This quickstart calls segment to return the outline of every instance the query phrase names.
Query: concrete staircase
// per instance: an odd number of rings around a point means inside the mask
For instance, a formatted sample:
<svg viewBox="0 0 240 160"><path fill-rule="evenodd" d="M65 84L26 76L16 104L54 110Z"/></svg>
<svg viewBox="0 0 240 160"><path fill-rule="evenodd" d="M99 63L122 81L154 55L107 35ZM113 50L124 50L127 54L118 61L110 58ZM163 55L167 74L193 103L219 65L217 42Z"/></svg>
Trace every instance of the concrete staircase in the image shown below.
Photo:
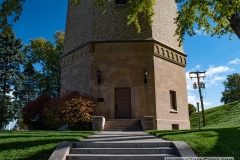
<svg viewBox="0 0 240 160"><path fill-rule="evenodd" d="M79 142L73 143L73 144L68 155L66 156L66 160L83 160L81 159L88 160L164 160L165 157L179 157L177 150L172 142L163 141L161 142L151 142L141 141L129 142L123 141L121 142L90 142L92 143L86 142Z"/></svg>
<svg viewBox="0 0 240 160"><path fill-rule="evenodd" d="M186 143L178 141L166 141L142 131L141 121L138 119L109 119L105 121L104 130L100 132L78 142L62 142L54 151L49 160L165 160L166 157L196 157L196 156L189 146Z"/></svg>
<svg viewBox="0 0 240 160"><path fill-rule="evenodd" d="M189 146L185 143L180 141L166 141L161 139L142 131L104 131L93 135L81 141L75 142L62 142L54 151L49 160L164 160L165 157L196 157L196 156Z"/></svg>
<svg viewBox="0 0 240 160"><path fill-rule="evenodd" d="M142 127L140 119L108 119L105 121L104 130L105 131L141 131L143 130Z"/></svg>

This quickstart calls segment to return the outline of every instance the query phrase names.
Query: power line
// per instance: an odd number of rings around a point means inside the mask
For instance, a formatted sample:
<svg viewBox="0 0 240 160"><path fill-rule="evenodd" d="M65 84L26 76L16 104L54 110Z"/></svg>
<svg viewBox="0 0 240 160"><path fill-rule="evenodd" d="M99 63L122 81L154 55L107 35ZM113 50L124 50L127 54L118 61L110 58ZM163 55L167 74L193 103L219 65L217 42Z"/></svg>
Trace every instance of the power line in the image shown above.
<svg viewBox="0 0 240 160"><path fill-rule="evenodd" d="M212 60L208 62L201 66L205 66L211 63L211 62L218 61L220 61L217 59L221 59L227 56L229 56L229 54L231 54L240 49L240 44L236 46L225 52ZM232 51L233 50L235 51Z"/></svg>
<svg viewBox="0 0 240 160"><path fill-rule="evenodd" d="M234 58L238 58L236 57L240 56L240 52L239 55L232 57L223 62L219 63L216 63L219 65L223 64L229 61Z"/></svg>
<svg viewBox="0 0 240 160"><path fill-rule="evenodd" d="M234 53L238 50L240 49L240 44L227 51L217 57L210 61L201 66L201 68L206 69L204 68L208 68L207 67L210 63L215 62L215 63L220 61L221 59L225 58L225 57L230 55L230 54Z"/></svg>

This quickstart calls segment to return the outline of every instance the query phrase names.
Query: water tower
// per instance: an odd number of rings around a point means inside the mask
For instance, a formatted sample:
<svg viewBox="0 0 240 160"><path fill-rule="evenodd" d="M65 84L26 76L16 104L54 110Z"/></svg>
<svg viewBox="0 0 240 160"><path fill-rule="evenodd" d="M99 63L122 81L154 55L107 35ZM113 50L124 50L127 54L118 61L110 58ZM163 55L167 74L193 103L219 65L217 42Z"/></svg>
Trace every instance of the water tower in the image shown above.
<svg viewBox="0 0 240 160"><path fill-rule="evenodd" d="M176 16L177 8L175 0L157 0L156 4L154 7L155 15L151 27L144 18L140 20L142 33L138 34L134 25L127 25L125 11L115 15L115 11L125 4L117 4L125 1L112 0L114 1L106 4L107 12L103 15L101 8L94 5L92 0L81 1L81 6L68 6L67 21L65 35L64 52L61 58L61 68L62 72L61 79L61 91L70 90L76 90L82 93L87 93L93 96L97 101L98 109L96 115L103 116L108 119L140 119L144 116L154 116L154 129L190 129L188 109L185 71L186 61L186 56L183 51L182 47L178 46L177 37L174 37L176 26L173 19Z"/></svg>

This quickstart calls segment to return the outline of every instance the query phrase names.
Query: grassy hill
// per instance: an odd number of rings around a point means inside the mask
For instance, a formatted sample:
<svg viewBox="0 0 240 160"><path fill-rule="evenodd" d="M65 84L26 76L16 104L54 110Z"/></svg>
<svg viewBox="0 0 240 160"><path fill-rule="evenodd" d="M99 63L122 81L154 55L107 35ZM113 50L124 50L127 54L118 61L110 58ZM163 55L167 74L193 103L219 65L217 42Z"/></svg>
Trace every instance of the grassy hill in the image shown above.
<svg viewBox="0 0 240 160"><path fill-rule="evenodd" d="M214 127L215 128L217 127L232 126L240 125L240 101L235 101L237 102L234 102L220 106L219 106L205 110L206 123L206 127L203 128L210 128ZM198 112L194 113L190 116L191 128L193 129L198 128ZM200 112L201 126L202 124L202 113ZM201 127L202 129L202 126Z"/></svg>
<svg viewBox="0 0 240 160"><path fill-rule="evenodd" d="M146 131L149 133L164 139L172 141L183 141L187 143L193 150L198 157L234 157L235 160L240 160L240 101L235 102L220 106L205 110L206 123L206 127L201 127L200 131L198 128L198 114L196 113L192 114L190 118L191 124L191 130L172 130L168 131L158 130L152 130Z"/></svg>

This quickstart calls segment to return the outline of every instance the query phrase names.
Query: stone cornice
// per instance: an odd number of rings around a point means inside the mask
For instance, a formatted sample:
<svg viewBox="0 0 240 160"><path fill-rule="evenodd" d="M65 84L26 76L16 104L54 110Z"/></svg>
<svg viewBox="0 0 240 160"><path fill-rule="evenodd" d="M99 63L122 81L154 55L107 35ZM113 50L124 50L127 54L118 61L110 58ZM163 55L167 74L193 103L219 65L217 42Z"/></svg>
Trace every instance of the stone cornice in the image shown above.
<svg viewBox="0 0 240 160"><path fill-rule="evenodd" d="M124 42L120 41L101 42L96 42L88 43L88 44L81 48L77 49L69 54L61 58L61 67L62 69L89 57L94 56L117 56L122 55L131 56L155 56L168 61L170 62L178 65L184 67L186 66L186 56L184 53L180 52L160 43L156 43L156 41L129 41L128 44L125 40Z"/></svg>
<svg viewBox="0 0 240 160"><path fill-rule="evenodd" d="M92 45L90 44L86 46L75 51L68 55L63 57L64 58L61 58L60 64L62 69L67 67L73 64L83 60L84 59L85 59L91 56L90 52L91 53L92 52L91 48L92 50Z"/></svg>
<svg viewBox="0 0 240 160"><path fill-rule="evenodd" d="M168 49L168 48L158 44L155 44L154 47L154 56L164 59L168 61L184 67L185 67L187 62L186 61L186 55L183 55L173 51L173 50Z"/></svg>
<svg viewBox="0 0 240 160"><path fill-rule="evenodd" d="M163 43L158 41L151 38L147 39L128 39L130 40L124 39L104 39L100 40L102 39L95 41L90 41L81 45L74 49L69 52L65 53L60 57L63 58L69 55L90 44L107 43L134 43L151 42L156 43L166 48L174 51L175 52L184 56L188 56L185 53L172 47L167 45Z"/></svg>

